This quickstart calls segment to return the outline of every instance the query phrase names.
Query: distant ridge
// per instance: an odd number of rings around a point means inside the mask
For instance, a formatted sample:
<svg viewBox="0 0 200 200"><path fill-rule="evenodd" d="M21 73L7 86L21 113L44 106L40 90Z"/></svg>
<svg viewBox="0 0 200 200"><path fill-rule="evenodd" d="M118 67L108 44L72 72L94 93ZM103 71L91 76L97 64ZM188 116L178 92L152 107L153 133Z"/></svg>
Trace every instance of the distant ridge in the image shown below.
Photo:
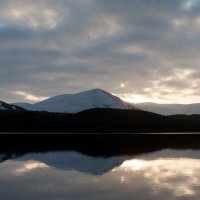
<svg viewBox="0 0 200 200"><path fill-rule="evenodd" d="M15 111L24 110L24 109L16 105L9 104L2 101L0 101L0 110L3 111Z"/></svg>
<svg viewBox="0 0 200 200"><path fill-rule="evenodd" d="M77 113L69 114L60 113L40 112L0 112L0 117L1 125L0 132L7 132L46 133L60 133L58 132L67 133L147 133L151 133L184 132L200 132L200 115L184 115L164 116L157 114L140 110L122 109L95 108L87 110Z"/></svg>
<svg viewBox="0 0 200 200"><path fill-rule="evenodd" d="M167 116L168 115L174 115L181 114L185 115L200 114L200 103L190 104L161 104L150 102L136 103L138 104L129 103L124 101L118 97L111 94L101 89L93 89L86 91L74 94L64 94L52 97L43 101L34 104L26 103L22 103L6 104L10 106L14 105L21 108L32 111L42 111L60 113L77 113L86 110L97 108L125 109L129 109L142 110L159 114ZM6 109L2 106L0 110ZM4 101L4 106L6 103Z"/></svg>
<svg viewBox="0 0 200 200"><path fill-rule="evenodd" d="M90 90L74 94L65 94L57 96L52 97L48 99L35 104L21 103L17 103L13 104L16 105L28 110L35 111L43 111L61 113L77 113L86 110L96 108L103 108L124 109L137 109L134 105L129 103L125 102L119 98L101 89L93 89L91 90Z"/></svg>
<svg viewBox="0 0 200 200"><path fill-rule="evenodd" d="M137 107L143 110L147 111L152 112L163 115L171 115L182 114L187 115L196 114L200 114L200 103L192 104L160 104L149 102L145 102L147 103L139 103L135 104Z"/></svg>

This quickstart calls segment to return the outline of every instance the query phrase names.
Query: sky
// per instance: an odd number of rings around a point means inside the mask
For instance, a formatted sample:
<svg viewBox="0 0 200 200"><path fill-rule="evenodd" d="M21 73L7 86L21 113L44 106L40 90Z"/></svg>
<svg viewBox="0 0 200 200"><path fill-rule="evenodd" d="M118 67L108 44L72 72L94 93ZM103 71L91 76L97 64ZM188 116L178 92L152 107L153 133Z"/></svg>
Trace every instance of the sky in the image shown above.
<svg viewBox="0 0 200 200"><path fill-rule="evenodd" d="M200 102L200 1L196 0L55 0L0 0L0 99L7 102L37 102L49 97L61 94L74 93L95 88L101 88L131 102L140 102L145 101L163 103L191 103Z"/></svg>

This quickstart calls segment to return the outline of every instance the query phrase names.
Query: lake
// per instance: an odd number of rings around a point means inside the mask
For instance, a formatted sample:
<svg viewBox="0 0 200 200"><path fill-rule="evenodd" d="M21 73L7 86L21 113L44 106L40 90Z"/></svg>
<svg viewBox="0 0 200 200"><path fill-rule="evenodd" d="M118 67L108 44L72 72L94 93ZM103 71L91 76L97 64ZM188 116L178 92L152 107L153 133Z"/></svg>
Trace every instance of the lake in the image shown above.
<svg viewBox="0 0 200 200"><path fill-rule="evenodd" d="M124 199L130 200L134 199L141 200L169 200L176 199L180 200L193 199L191 200L199 199L200 193L200 150L182 149L178 150L172 149L161 149L157 151L135 154L130 154L107 156L91 156L75 151L67 150L40 152L29 152L21 154L7 153L0 153L0 199L7 200L58 200L62 200L66 199L71 200L120 200Z"/></svg>

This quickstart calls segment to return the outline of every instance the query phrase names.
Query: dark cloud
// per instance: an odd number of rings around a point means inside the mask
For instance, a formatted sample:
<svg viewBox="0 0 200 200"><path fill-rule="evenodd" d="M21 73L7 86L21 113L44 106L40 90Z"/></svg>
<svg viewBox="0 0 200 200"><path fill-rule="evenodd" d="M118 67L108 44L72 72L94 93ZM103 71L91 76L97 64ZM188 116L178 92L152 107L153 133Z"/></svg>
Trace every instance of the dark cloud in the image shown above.
<svg viewBox="0 0 200 200"><path fill-rule="evenodd" d="M198 64L200 61L199 57L200 41L199 33L200 29L200 2L193 0L104 0L99 1L93 0L56 0L17 1L11 0L0 0L0 71L1 99L9 102L22 101L24 97L19 95L19 91L41 97L51 96L63 93L69 93L98 87L123 96L132 98L136 95L146 99L158 101L173 102L175 98L182 102L189 103L195 101L200 101L198 97L198 91L200 69ZM183 98L189 92L190 96Z"/></svg>

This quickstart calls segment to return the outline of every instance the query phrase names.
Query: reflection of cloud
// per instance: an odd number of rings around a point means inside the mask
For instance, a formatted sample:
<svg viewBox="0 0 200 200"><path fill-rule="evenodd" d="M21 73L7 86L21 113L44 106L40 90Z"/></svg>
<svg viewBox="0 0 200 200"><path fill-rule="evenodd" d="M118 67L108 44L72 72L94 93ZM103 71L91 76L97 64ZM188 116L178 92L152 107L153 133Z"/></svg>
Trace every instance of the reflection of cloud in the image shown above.
<svg viewBox="0 0 200 200"><path fill-rule="evenodd" d="M200 179L199 170L200 172L200 161L195 159L183 158L175 158L177 159L169 158L164 158L166 159L161 158L161 159L150 160L134 159L125 161L120 167L113 169L114 172L118 171L122 171L126 174L127 172L126 179L129 179L130 176L131 178L131 174L138 173L153 182L154 187L160 190L163 188L168 189L173 191L176 197L177 196L194 195L196 190L199 185Z"/></svg>
<svg viewBox="0 0 200 200"><path fill-rule="evenodd" d="M186 151L164 150L137 156L131 160L127 160L113 170L98 176L95 174L88 173L80 170L84 164L95 169L100 165L104 166L106 162L111 163L114 158L96 158L76 153L78 155L69 158L66 163L63 161L66 156L65 152L49 153L45 159L39 161L39 158L44 158L44 154L28 154L16 160L9 160L0 164L0 194L6 199L34 199L41 200L46 199L50 200L59 199L79 199L83 200L94 199L113 199L117 200L126 199L133 199L152 200L186 199L199 200L200 192L200 158L199 151ZM81 167L72 170L74 164ZM57 165L65 166L61 169L55 166ZM95 165L91 165L90 159L92 159ZM43 160L48 161L46 165ZM101 162L96 162L97 159ZM68 164L67 168L64 167Z"/></svg>
<svg viewBox="0 0 200 200"><path fill-rule="evenodd" d="M34 161L30 161L27 163L21 165L23 166L19 166L21 167L15 169L16 174L19 175L30 172L31 171L38 169L41 169L48 168L48 165L45 164L40 162Z"/></svg>
<svg viewBox="0 0 200 200"><path fill-rule="evenodd" d="M148 161L133 159L135 160L129 160L124 162L120 167L121 169L128 170L138 171L145 168L146 166L147 168L148 162Z"/></svg>

